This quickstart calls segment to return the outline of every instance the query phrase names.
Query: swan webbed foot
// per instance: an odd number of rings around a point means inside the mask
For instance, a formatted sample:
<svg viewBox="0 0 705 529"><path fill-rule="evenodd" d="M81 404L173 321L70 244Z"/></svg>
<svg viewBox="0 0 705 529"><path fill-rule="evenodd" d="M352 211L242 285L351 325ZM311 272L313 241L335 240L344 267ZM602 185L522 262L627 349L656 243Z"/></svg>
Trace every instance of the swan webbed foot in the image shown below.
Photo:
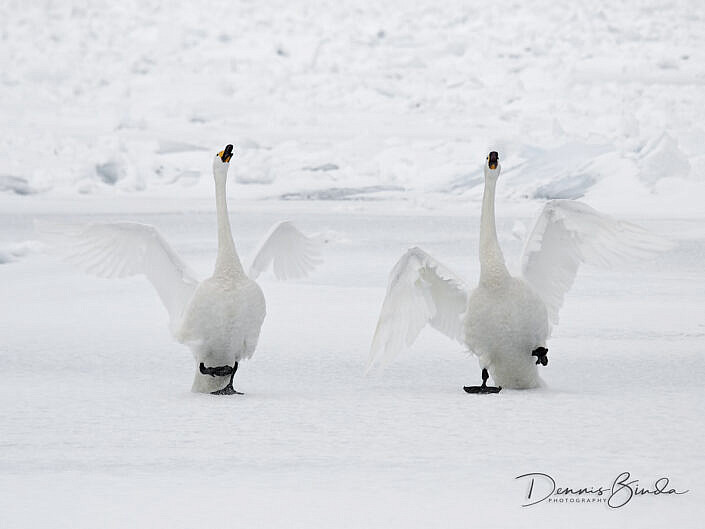
<svg viewBox="0 0 705 529"><path fill-rule="evenodd" d="M489 374L486 368L483 368L482 373L482 378L483 380L481 386L464 386L464 392L471 394L482 394L499 393L502 389L501 387L487 386L487 381L489 377Z"/></svg>
<svg viewBox="0 0 705 529"><path fill-rule="evenodd" d="M483 394L498 393L501 391L502 387L489 386L483 385L485 386L464 386L463 388L466 393L473 394Z"/></svg>
<svg viewBox="0 0 705 529"><path fill-rule="evenodd" d="M548 364L548 359L547 357L548 349L544 347L538 347L530 354L537 357L536 365L540 365L545 366Z"/></svg>
<svg viewBox="0 0 705 529"><path fill-rule="evenodd" d="M230 383L220 390L215 391L211 392L211 394L216 395L243 395L245 394L234 389L234 388L231 381Z"/></svg>

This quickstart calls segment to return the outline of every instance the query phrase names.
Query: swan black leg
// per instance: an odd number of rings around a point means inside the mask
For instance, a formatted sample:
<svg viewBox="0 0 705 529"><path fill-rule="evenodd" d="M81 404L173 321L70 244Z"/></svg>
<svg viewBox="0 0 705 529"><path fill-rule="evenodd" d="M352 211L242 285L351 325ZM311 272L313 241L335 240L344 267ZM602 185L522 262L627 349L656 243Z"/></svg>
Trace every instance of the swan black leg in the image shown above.
<svg viewBox="0 0 705 529"><path fill-rule="evenodd" d="M467 393L478 394L499 393L502 388L500 387L487 386L487 381L489 377L489 374L486 368L482 368L482 386L466 386L463 388Z"/></svg>
<svg viewBox="0 0 705 529"><path fill-rule="evenodd" d="M532 352L532 356L536 356L537 358L536 364L539 365L546 366L548 363L547 352L548 354L548 349L544 347L538 347Z"/></svg>
<svg viewBox="0 0 705 529"><path fill-rule="evenodd" d="M238 362L235 362L233 367L228 366L206 367L204 363L200 363L199 370L203 375L220 376L225 376L230 375L230 379L227 385L223 388L219 390L211 392L211 394L218 395L230 395L237 394L241 395L244 393L234 390L233 384L233 380L238 367Z"/></svg>
<svg viewBox="0 0 705 529"><path fill-rule="evenodd" d="M199 370L201 374L205 375L209 375L213 377L218 376L225 376L233 374L233 367L229 366L206 367L202 361L199 365Z"/></svg>

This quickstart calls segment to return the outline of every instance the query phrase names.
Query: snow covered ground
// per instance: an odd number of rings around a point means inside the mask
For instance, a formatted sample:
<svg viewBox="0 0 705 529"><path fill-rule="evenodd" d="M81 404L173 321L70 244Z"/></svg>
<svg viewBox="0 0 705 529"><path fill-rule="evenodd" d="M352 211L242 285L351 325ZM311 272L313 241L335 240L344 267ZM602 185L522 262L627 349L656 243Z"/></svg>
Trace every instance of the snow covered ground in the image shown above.
<svg viewBox="0 0 705 529"><path fill-rule="evenodd" d="M6 2L0 3L0 521L1 527L183 527L206 526L295 527L625 527L702 527L705 515L703 485L705 307L705 5L701 2L413 2L188 2ZM651 262L608 272L585 268L566 301L543 375L548 388L481 398L464 394L460 386L480 380L477 362L436 332L426 330L411 350L382 374L363 377L364 364L390 268L406 247L417 244L473 282L479 273L476 260L482 161L489 147L500 151L504 168L498 188L498 231L508 259L517 259L521 242L514 236L548 198L579 198L606 212L633 220L676 241L675 249ZM276 219L291 218L304 230L326 234L325 264L305 281L286 284L263 278L269 311L256 356L237 373L242 399L191 395L192 357L168 335L166 313L144 279L106 281L90 278L45 253L32 228L33 219L81 221L127 219L153 223L202 277L210 271L215 254L215 222L210 157L228 141L237 146L228 190L235 238L245 256ZM664 475L685 495L636 498L619 510L593 504L546 504L523 508L527 486L517 475L544 471L566 487L607 485L625 470L647 487Z"/></svg>
<svg viewBox="0 0 705 529"><path fill-rule="evenodd" d="M607 272L585 269L568 299L543 375L549 387L538 391L503 391L500 396L470 397L460 387L479 381L478 363L441 335L428 329L410 352L380 375L364 378L363 368L390 265L412 239L471 278L477 278L477 218L470 216L343 214L314 206L304 213L248 209L233 214L236 237L245 256L274 220L286 214L307 230L323 225L332 229L324 266L308 280L293 284L263 280L269 311L256 357L239 370L237 379L244 398L217 398L189 393L193 369L191 353L168 337L166 313L145 279L110 281L85 277L66 265L38 254L3 267L2 354L0 484L0 507L8 527L38 527L52 519L52 527L242 525L261 527L405 527L482 525L492 527L594 523L615 528L639 520L642 527L657 527L668 521L683 527L699 527L704 512L701 480L704 394L702 261L705 254L705 229L700 221L657 221L647 226L680 235L675 252L633 269ZM528 472L546 472L568 485L609 484L621 471L630 471L645 487L661 476L671 476L672 485L692 492L678 497L637 498L617 512L598 505L540 505L523 509L527 484L513 478ZM160 227L179 253L203 275L209 271L215 255L214 214L130 215ZM22 238L30 234L31 216L3 216L1 238ZM498 226L509 258L518 255L520 245L510 235L515 219L504 216Z"/></svg>

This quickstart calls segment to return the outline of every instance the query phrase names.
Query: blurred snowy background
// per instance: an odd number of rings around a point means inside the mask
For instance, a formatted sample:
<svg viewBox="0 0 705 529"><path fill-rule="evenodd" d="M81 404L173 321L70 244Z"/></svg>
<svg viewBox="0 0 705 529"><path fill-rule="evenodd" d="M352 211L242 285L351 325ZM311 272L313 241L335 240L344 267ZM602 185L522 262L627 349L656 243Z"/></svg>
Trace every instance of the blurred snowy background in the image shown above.
<svg viewBox="0 0 705 529"><path fill-rule="evenodd" d="M189 199L211 197L210 156L229 141L236 145L237 199L394 199L427 208L461 206L481 195L481 163L490 147L501 152L505 170L499 198L590 197L592 204L613 210L647 211L669 216L700 213L705 194L705 3L697 1L573 2L551 0L526 2L349 1L193 2L25 2L5 0L0 6L0 113L4 125L0 141L0 208L32 207L69 197L73 209L102 197Z"/></svg>

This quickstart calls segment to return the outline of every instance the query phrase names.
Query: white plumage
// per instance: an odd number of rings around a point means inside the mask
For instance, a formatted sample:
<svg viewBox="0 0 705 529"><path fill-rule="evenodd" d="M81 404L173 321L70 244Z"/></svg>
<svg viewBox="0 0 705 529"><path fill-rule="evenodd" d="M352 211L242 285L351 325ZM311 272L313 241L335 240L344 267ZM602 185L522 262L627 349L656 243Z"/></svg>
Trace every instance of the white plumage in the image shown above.
<svg viewBox="0 0 705 529"><path fill-rule="evenodd" d="M287 221L276 224L259 245L248 274L244 272L232 238L225 193L227 172L230 158L228 149L215 157L213 164L218 224L218 254L213 275L201 282L171 248L154 226L130 222L96 223L80 226L41 223L37 228L62 246L71 261L80 266L87 272L104 278L117 278L143 274L152 283L169 314L171 332L176 339L191 348L197 365L192 391L213 393L231 385L238 361L253 356L266 312L264 296L255 279L271 265L277 279L290 279L305 276L319 263L317 244ZM209 367L235 366L233 372L221 375L202 374L200 364Z"/></svg>
<svg viewBox="0 0 705 529"><path fill-rule="evenodd" d="M283 280L293 279L306 276L319 264L318 256L318 243L312 239L304 235L289 221L285 221L273 226L269 232L264 238L256 250L248 272L250 278L255 279L272 264L274 274L277 278Z"/></svg>
<svg viewBox="0 0 705 529"><path fill-rule="evenodd" d="M540 293L547 306L551 323L558 324L558 311L562 306L564 297L571 287L582 262L607 269L631 261L651 257L655 252L667 249L670 245L662 239L634 224L616 220L598 212L584 203L568 200L552 200L545 205L525 243L521 259L522 276Z"/></svg>
<svg viewBox="0 0 705 529"><path fill-rule="evenodd" d="M483 198L479 252L481 272L477 288L470 291L461 278L419 248L408 249L393 268L371 347L368 368L388 363L403 349L411 345L427 323L465 346L477 356L480 366L486 369L500 387L523 389L541 386L534 350L545 346L553 325L558 324L558 313L582 263L608 267L631 259L647 257L670 246L667 242L635 225L611 218L582 203L568 200L553 200L546 204L526 240L522 257L522 276L513 278L508 272L496 234L494 205L496 184L501 168L498 162L494 168L485 163L485 188Z"/></svg>
<svg viewBox="0 0 705 529"><path fill-rule="evenodd" d="M444 334L458 341L462 341L463 328L462 317L467 305L468 289L459 277L417 246L407 251L399 260L391 271L386 296L383 304L372 344L368 366L368 371L376 365L386 365L403 349L410 346L424 327L429 324Z"/></svg>

